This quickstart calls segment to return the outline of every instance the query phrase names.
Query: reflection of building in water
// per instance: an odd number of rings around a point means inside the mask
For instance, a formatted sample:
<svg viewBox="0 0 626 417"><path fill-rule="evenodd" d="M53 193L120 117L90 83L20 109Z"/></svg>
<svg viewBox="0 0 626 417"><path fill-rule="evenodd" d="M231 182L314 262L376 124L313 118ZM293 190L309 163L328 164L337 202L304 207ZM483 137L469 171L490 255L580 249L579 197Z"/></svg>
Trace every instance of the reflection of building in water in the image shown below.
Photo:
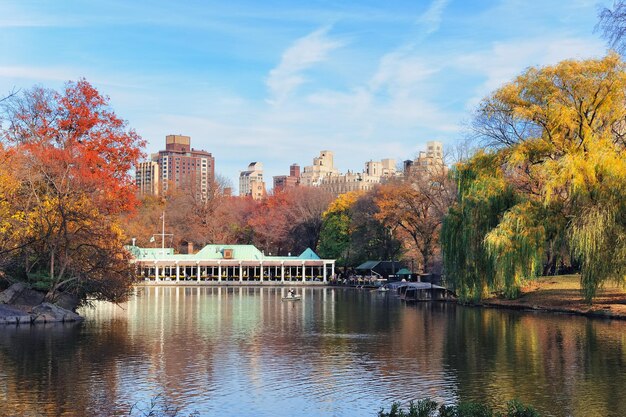
<svg viewBox="0 0 626 417"><path fill-rule="evenodd" d="M253 245L208 245L195 254L174 254L173 249L141 248L134 246L127 247L133 257L132 261L137 267L139 273L145 280L156 283L187 282L229 282L250 283L257 282L326 283L334 274L335 260L322 259L309 248L298 256L267 256Z"/></svg>
<svg viewBox="0 0 626 417"><path fill-rule="evenodd" d="M306 415L354 415L355 404L364 404L367 416L376 411L381 392L405 400L429 398L448 403L485 399L497 407L517 396L546 415L562 415L563 411L576 416L626 416L626 404L619 395L626 382L624 362L626 322L592 320L582 317L528 314L498 310L470 309L447 303L427 303L406 307L384 294L338 288L297 288L304 301L296 303L280 301L288 287L152 286L138 287L138 295L121 307L99 303L94 310L85 308L86 323L0 328L0 415L128 415L129 407L140 400L144 405L159 393L185 416L197 410L203 415L212 415L228 409L230 415L250 415L250 410L264 410L264 415L278 415L306 404Z"/></svg>

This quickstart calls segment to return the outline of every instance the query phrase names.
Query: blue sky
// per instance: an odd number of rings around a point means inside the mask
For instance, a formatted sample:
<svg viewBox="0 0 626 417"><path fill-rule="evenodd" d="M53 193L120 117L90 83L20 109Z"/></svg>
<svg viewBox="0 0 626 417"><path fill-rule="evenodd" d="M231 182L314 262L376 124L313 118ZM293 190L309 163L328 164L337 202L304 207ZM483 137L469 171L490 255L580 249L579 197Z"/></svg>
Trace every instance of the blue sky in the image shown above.
<svg viewBox="0 0 626 417"><path fill-rule="evenodd" d="M238 173L252 161L263 161L270 184L272 175L287 174L290 163L309 165L322 148L332 150L339 170L361 170L368 159L394 158L398 161L411 158L430 140L439 140L452 147L464 137L464 126L480 99L530 66L551 64L567 58L600 57L606 53L606 44L594 31L598 7L611 5L611 1L565 0L536 0L290 1L113 0L109 1L67 0L0 0L0 94L38 84L59 89L65 81L84 77L110 98L113 109L148 141L148 153L163 148L165 134L176 133L191 135L193 147L207 150L215 155L217 172L231 180L236 189Z"/></svg>

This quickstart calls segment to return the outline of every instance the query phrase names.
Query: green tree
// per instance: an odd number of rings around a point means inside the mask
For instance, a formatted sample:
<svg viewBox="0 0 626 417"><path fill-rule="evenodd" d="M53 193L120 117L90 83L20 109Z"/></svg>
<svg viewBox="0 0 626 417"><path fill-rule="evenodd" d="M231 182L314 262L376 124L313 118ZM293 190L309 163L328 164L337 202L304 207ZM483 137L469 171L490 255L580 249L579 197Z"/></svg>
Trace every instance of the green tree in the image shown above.
<svg viewBox="0 0 626 417"><path fill-rule="evenodd" d="M498 154L479 152L468 161L455 167L454 176L458 184L458 201L450 209L443 222L441 237L444 265L448 283L453 285L461 299L479 299L488 294L489 290L497 290L501 288L497 280L496 268L484 244L485 237L497 226L505 212L518 201L514 191L506 182L500 165L502 160Z"/></svg>
<svg viewBox="0 0 626 417"><path fill-rule="evenodd" d="M337 265L346 268L353 265L352 260L353 254L351 253L352 215L351 209L363 192L350 192L341 195L331 203L329 207L323 214L323 221L320 236L318 250L319 255L323 258L328 258L337 259Z"/></svg>
<svg viewBox="0 0 626 417"><path fill-rule="evenodd" d="M457 233L475 235L474 243L489 255L493 276L487 275L492 289L503 288L512 297L523 280L536 274L546 262L546 252L557 252L563 241L568 245L573 260L580 264L582 289L586 300L591 301L599 287L608 280L624 282L626 274L626 221L624 214L626 195L626 106L626 76L623 63L618 55L612 54L600 60L564 61L554 66L530 69L481 102L474 126L478 133L494 151L496 175L492 179L468 176L472 185L468 188L461 168L459 201L449 215L445 250L452 251L446 255L448 271L455 283L473 283L463 278L463 255L455 253L463 249L450 240ZM515 198L510 207L505 207L490 229L480 222L470 224L472 216L463 216L466 198L482 194L471 188L480 183L497 180L504 183L490 192L510 189ZM486 193L483 198L491 199Z"/></svg>

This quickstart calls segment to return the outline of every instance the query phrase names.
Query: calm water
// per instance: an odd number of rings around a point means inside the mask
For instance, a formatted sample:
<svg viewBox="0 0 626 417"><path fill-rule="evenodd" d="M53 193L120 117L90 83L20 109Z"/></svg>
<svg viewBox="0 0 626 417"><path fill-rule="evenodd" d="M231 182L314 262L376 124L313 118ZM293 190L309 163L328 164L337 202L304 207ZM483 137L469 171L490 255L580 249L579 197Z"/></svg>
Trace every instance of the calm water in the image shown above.
<svg viewBox="0 0 626 417"><path fill-rule="evenodd" d="M626 416L626 322L591 320L579 317L464 308L450 304L425 304L406 306L390 295L358 290L305 288L302 302L281 302L281 288L140 288L137 296L121 307L103 304L83 312L88 318L84 324L0 328L0 415L127 415L130 405L138 402L145 407L148 400L158 394L187 413L197 410L201 415L258 416L375 416L379 409L395 400L406 401L427 397L444 402L478 400L498 404L515 397L532 404L549 416Z"/></svg>

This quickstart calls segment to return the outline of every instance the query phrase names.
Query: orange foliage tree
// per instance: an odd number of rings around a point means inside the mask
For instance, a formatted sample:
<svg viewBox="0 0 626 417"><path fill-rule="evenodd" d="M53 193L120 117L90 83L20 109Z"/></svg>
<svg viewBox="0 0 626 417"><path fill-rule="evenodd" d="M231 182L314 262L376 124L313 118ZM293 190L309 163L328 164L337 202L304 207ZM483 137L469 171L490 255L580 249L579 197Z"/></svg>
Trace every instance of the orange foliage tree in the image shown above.
<svg viewBox="0 0 626 417"><path fill-rule="evenodd" d="M91 297L115 301L123 300L130 286L131 271L127 253L122 249L125 239L118 222L118 215L133 209L136 203L134 186L129 172L139 159L145 141L109 108L109 101L84 79L67 84L62 93L38 87L7 99L2 104L2 117L5 121L1 133L4 155L11 155L12 174L16 187L10 196L0 197L14 223L5 222L0 233L16 236L18 227L22 230L15 242L0 253L0 265L7 279L28 281L41 289L48 290L48 297L54 299L58 290L74 293L81 300Z"/></svg>
<svg viewBox="0 0 626 417"><path fill-rule="evenodd" d="M439 235L443 218L455 196L452 185L443 166L439 172L435 171L415 178L410 181L385 184L380 188L376 201L380 211L374 216L397 233L397 237L405 241L405 248L414 248L418 254L418 265L422 272L434 272L432 268L440 264Z"/></svg>
<svg viewBox="0 0 626 417"><path fill-rule="evenodd" d="M300 187L285 190L270 196L257 205L248 222L253 234L254 243L269 253L283 254L300 252L307 248L315 248L319 240L322 226L322 216L333 198L330 194L317 188L305 187Z"/></svg>

